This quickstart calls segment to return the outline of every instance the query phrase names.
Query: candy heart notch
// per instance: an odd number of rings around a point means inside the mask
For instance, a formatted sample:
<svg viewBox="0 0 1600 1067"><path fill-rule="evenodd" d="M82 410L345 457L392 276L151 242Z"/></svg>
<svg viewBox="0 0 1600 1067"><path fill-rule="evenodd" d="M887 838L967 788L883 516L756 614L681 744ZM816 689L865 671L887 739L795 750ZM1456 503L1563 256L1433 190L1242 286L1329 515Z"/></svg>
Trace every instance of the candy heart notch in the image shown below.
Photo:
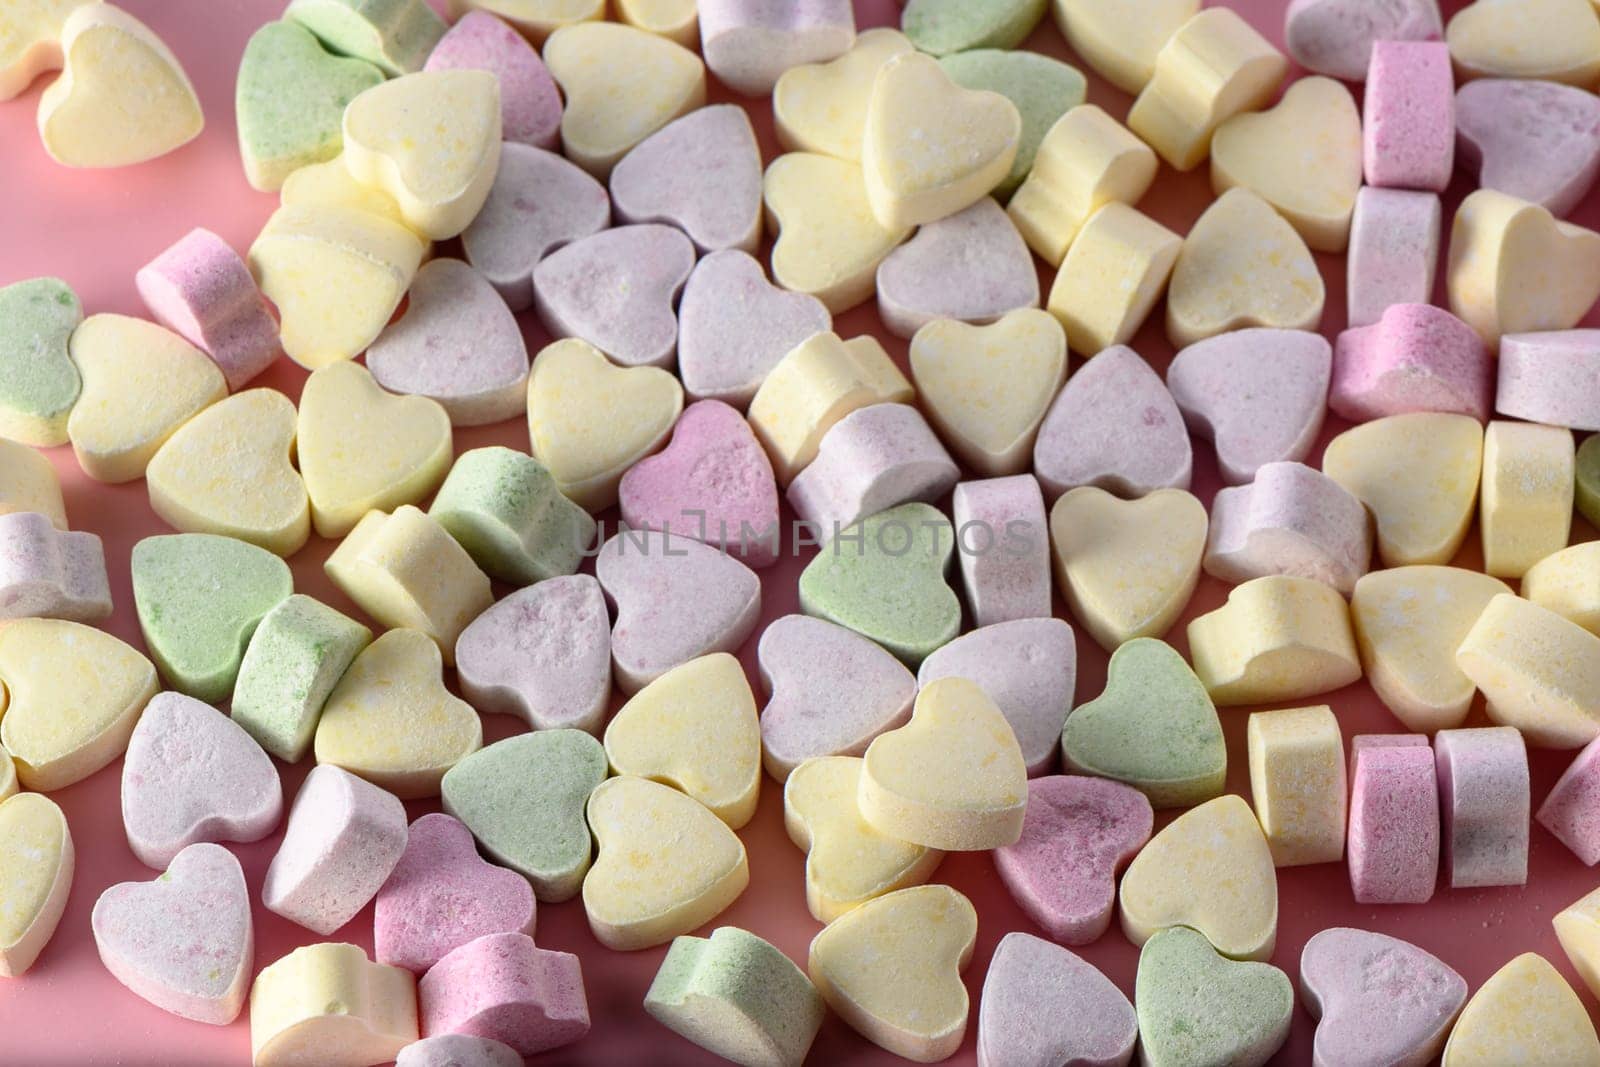
<svg viewBox="0 0 1600 1067"><path fill-rule="evenodd" d="M51 938L64 911L74 875L75 853L68 822L58 806L40 793L24 791L0 803L0 859L7 874L0 887L0 977L18 977L28 970Z"/></svg>
<svg viewBox="0 0 1600 1067"><path fill-rule="evenodd" d="M1149 1067L1181 1067L1192 1064L1227 1064L1231 1067L1259 1067L1269 1062L1287 1038L1294 1009L1294 991L1287 976L1280 969L1264 963L1235 961L1223 957L1197 931L1181 926L1159 932L1147 942L1141 954L1134 988L1143 1061Z"/></svg>
<svg viewBox="0 0 1600 1067"><path fill-rule="evenodd" d="M1104 1067L1130 1062L1138 1031L1136 1013L1124 994L1094 966L1068 950L1027 933L1011 932L1001 939L990 962L981 997L978 1027L978 1063L983 1067L1014 1065L1076 1065Z"/></svg>
<svg viewBox="0 0 1600 1067"><path fill-rule="evenodd" d="M1367 76L1373 43L1378 40L1423 41L1440 39L1443 27L1436 0L1398 0L1376 5L1364 0L1291 0L1286 13L1284 34L1287 50L1302 66L1312 71L1351 82L1362 82Z"/></svg>
<svg viewBox="0 0 1600 1067"><path fill-rule="evenodd" d="M1410 943L1383 934L1348 928L1331 928L1317 933L1305 944L1300 963L1301 990L1310 1012L1319 1018L1314 1044L1317 1063L1369 1062L1422 1066L1438 1053L1468 994L1465 980L1442 961Z"/></svg>
<svg viewBox="0 0 1600 1067"><path fill-rule="evenodd" d="M1457 150L1465 169L1478 175L1478 184L1543 206L1557 217L1567 216L1591 188L1600 169L1600 98L1587 91L1546 81L1509 79L1481 79L1464 85L1456 95Z"/></svg>
<svg viewBox="0 0 1600 1067"><path fill-rule="evenodd" d="M132 992L158 1007L180 1017L219 1026L233 1022L245 1003L253 967L254 939L248 887L239 861L219 844L201 843L186 847L174 857L166 872L150 882L124 882L105 889L94 905L91 924L98 953L107 970Z"/></svg>
<svg viewBox="0 0 1600 1067"><path fill-rule="evenodd" d="M83 319L82 307L74 291L64 282L54 278L36 278L0 287L0 402L0 435L29 446L52 447L68 442L68 418L82 387L79 373L69 354L69 337Z"/></svg>
<svg viewBox="0 0 1600 1067"><path fill-rule="evenodd" d="M616 165L610 179L611 199L620 220L631 223L661 222L679 228L702 253L734 248L753 254L760 240L762 217L762 165L759 147L745 110L736 105L723 104L702 108L674 121L644 140Z"/></svg>

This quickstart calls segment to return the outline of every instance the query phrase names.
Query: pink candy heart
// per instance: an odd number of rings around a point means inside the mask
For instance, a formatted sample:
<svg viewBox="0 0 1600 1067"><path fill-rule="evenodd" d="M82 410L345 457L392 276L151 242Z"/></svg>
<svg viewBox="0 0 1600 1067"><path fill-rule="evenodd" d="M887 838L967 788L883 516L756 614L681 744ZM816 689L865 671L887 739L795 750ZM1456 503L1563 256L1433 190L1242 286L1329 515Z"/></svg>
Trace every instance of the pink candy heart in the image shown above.
<svg viewBox="0 0 1600 1067"><path fill-rule="evenodd" d="M886 326L898 336L910 338L920 327L936 319L949 318L980 325L992 323L1009 311L1039 306L1040 290L1037 271L1030 251L1004 209L992 197L985 197L961 212L921 227L914 238L894 251L879 265L876 281L879 309Z"/></svg>
<svg viewBox="0 0 1600 1067"><path fill-rule="evenodd" d="M590 1021L578 956L537 948L530 937L516 932L483 936L449 953L424 975L417 988L422 1032L430 1037L445 1033L465 1034L498 1040L526 1057L576 1041L589 1032Z"/></svg>
<svg viewBox="0 0 1600 1067"><path fill-rule="evenodd" d="M1421 412L1465 414L1484 422L1489 419L1494 393L1494 361L1476 330L1449 312L1424 303L1390 305L1376 324L1343 331L1337 339L1327 405L1334 413L1354 423L1394 415Z"/></svg>
<svg viewBox="0 0 1600 1067"><path fill-rule="evenodd" d="M1600 170L1600 97L1578 88L1545 81L1505 79L1478 79L1463 86L1456 95L1457 152L1465 168L1479 175L1479 185L1540 204L1559 217L1567 215L1591 189Z"/></svg>
<svg viewBox="0 0 1600 1067"><path fill-rule="evenodd" d="M1373 43L1378 40L1438 40L1443 32L1437 0L1292 0L1286 12L1284 36L1287 50L1307 70L1358 83L1366 78Z"/></svg>
<svg viewBox="0 0 1600 1067"><path fill-rule="evenodd" d="M611 197L619 219L628 223L659 222L677 226L704 252L737 249L753 254L760 240L762 220L762 168L760 150L746 112L741 106L724 104L701 108L677 119L643 141L618 163L610 176Z"/></svg>
<svg viewBox="0 0 1600 1067"><path fill-rule="evenodd" d="M1439 959L1410 943L1375 932L1336 927L1319 932L1306 943L1300 961L1301 992L1312 1014L1320 1017L1314 1040L1314 1056L1318 1064L1373 1063L1420 1066L1435 1058L1466 999L1467 985L1461 976Z"/></svg>
<svg viewBox="0 0 1600 1067"><path fill-rule="evenodd" d="M427 59L424 70L485 69L497 76L500 88L503 140L531 145L544 149L557 148L563 109L560 92L548 69L530 43L502 20L482 10L468 10L439 41Z"/></svg>

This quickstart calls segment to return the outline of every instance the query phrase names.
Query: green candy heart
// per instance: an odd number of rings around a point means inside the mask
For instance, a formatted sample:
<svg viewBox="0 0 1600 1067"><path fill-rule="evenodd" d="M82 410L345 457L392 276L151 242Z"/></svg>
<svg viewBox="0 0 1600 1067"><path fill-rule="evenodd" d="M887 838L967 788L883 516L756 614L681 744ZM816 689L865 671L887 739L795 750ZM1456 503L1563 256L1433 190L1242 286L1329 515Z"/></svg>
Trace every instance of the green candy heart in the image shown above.
<svg viewBox="0 0 1600 1067"><path fill-rule="evenodd" d="M608 775L608 762L603 748L593 736L573 728L524 733L498 742L464 758L445 774L441 788L444 810L464 823L491 857L528 877L540 902L559 903L577 894L592 861L593 843L584 812L590 794Z"/></svg>
<svg viewBox="0 0 1600 1067"><path fill-rule="evenodd" d="M1228 758L1220 721L1212 700L1191 668L1171 646L1152 638L1139 638L1120 645L1109 660L1106 687L1099 697L1078 707L1067 719L1061 739L1065 764L1075 771L1123 782L1146 794L1154 808L1189 807L1222 794Z"/></svg>
<svg viewBox="0 0 1600 1067"><path fill-rule="evenodd" d="M842 625L882 645L913 669L931 652L953 639L960 630L961 603L944 578L954 547L954 532L949 519L929 504L911 502L868 517L838 533L805 568L799 582L800 603L804 613Z"/></svg>
<svg viewBox="0 0 1600 1067"><path fill-rule="evenodd" d="M83 318L81 305L73 290L58 278L36 278L0 288L0 436L38 447L53 447L68 442L67 420L81 389L81 378L67 351L70 335Z"/></svg>
<svg viewBox="0 0 1600 1067"><path fill-rule="evenodd" d="M1219 955L1202 934L1181 925L1157 932L1143 945L1136 974L1135 999L1141 1048L1148 1067L1255 1067L1267 1063L1287 1038L1294 1009L1294 992L1286 973L1270 964L1234 961Z"/></svg>
<svg viewBox="0 0 1600 1067"><path fill-rule="evenodd" d="M446 23L422 0L291 0L283 16L300 24L317 36L332 52L365 60L391 76L420 71L434 48L447 30Z"/></svg>
<svg viewBox="0 0 1600 1067"><path fill-rule="evenodd" d="M1600 529L1600 433L1588 437L1577 451L1576 462L1576 502L1579 513L1593 526Z"/></svg>
<svg viewBox="0 0 1600 1067"><path fill-rule="evenodd" d="M456 460L428 512L464 548L482 570L494 578L521 585L575 573L595 536L596 523L589 513L563 496L547 469L529 456L504 447L486 447L465 452Z"/></svg>
<svg viewBox="0 0 1600 1067"><path fill-rule="evenodd" d="M259 191L276 191L293 170L336 157L342 149L342 119L345 106L359 93L384 81L383 73L375 66L362 60L329 54L310 31L294 22L279 21L262 26L249 40L240 63L236 85L236 118L242 159L248 182Z"/></svg>
<svg viewBox="0 0 1600 1067"><path fill-rule="evenodd" d="M170 688L211 704L226 699L234 686L246 646L263 617L292 594L292 576L286 563L271 552L233 538L209 534L190 533L147 537L133 546L131 572L136 611L147 648Z"/></svg>
<svg viewBox="0 0 1600 1067"><path fill-rule="evenodd" d="M951 79L965 88L998 92L1012 101L1022 117L1022 127L1017 154L1010 173L993 192L1003 199L1011 194L1026 178L1032 169L1040 144L1059 118L1086 100L1087 82L1082 73L1070 65L1033 52L982 49L946 55L939 62Z"/></svg>
<svg viewBox="0 0 1600 1067"><path fill-rule="evenodd" d="M911 0L905 6L902 16L902 30L918 50L937 56L974 49L1012 49L1024 41L1041 20L1047 8L1047 0Z"/></svg>

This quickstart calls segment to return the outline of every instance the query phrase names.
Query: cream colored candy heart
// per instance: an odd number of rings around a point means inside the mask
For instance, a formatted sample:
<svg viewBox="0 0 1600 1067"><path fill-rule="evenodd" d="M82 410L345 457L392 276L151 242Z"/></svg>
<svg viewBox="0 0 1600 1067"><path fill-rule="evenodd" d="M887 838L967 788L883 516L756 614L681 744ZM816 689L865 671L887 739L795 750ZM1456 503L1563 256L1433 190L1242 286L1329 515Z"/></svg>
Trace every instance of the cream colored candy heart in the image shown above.
<svg viewBox="0 0 1600 1067"><path fill-rule="evenodd" d="M24 91L40 73L59 68L62 62L60 39L62 26L69 14L86 0L10 0L6 8L6 19L0 22L0 100L11 99Z"/></svg>
<svg viewBox="0 0 1600 1067"><path fill-rule="evenodd" d="M914 51L911 42L898 30L880 27L861 32L851 50L833 61L801 65L789 69L779 79L773 91L773 114L778 141L787 151L819 153L850 161L861 160L868 105L877 73L891 58Z"/></svg>
<svg viewBox="0 0 1600 1067"><path fill-rule="evenodd" d="M0 745L0 803L14 795L19 791L19 787L15 764L9 753L5 751L4 747Z"/></svg>
<svg viewBox="0 0 1600 1067"><path fill-rule="evenodd" d="M334 538L345 536L369 510L387 510L422 500L442 482L452 460L452 432L448 414L436 401L420 396L393 396L379 387L365 367L344 361L313 372L302 388L297 426L298 459L310 500L313 521L320 536Z"/></svg>
<svg viewBox="0 0 1600 1067"><path fill-rule="evenodd" d="M535 44L545 41L550 34L561 27L579 22L604 19L606 15L606 0L447 0L447 8L452 21L473 10L487 11L508 22Z"/></svg>
<svg viewBox="0 0 1600 1067"><path fill-rule="evenodd" d="M81 468L98 481L118 483L143 477L151 459L170 435L200 411L227 396L227 383L211 358L169 330L146 321L121 315L100 314L88 317L72 334L69 351L83 381L82 391L68 419L68 434Z"/></svg>
<svg viewBox="0 0 1600 1067"><path fill-rule="evenodd" d="M1158 55L1169 39L1201 8L1200 0L1120 0L1112 4L1102 0L1053 0L1055 20L1074 52L1110 83L1130 94L1138 94L1154 75Z"/></svg>
<svg viewBox="0 0 1600 1067"><path fill-rule="evenodd" d="M925 411L946 442L970 468L989 477L1020 473L1028 468L1038 428L1066 376L1067 357L1065 334L1053 316L1036 308L1013 311L989 326L974 326L948 319L935 320L918 330L911 341L909 359L913 379Z"/></svg>
<svg viewBox="0 0 1600 1067"><path fill-rule="evenodd" d="M10 699L0 723L0 744L12 755L20 782L25 788L42 792L65 788L93 774L123 753L144 706L158 689L155 667L138 651L108 633L70 621L28 618L14 621L0 629L0 678Z"/></svg>
<svg viewBox="0 0 1600 1067"><path fill-rule="evenodd" d="M354 178L365 185L382 190L394 199L411 229L437 241L461 234L483 206L497 171L501 145L500 81L488 70L427 70L403 75L360 93L345 109L343 117L344 163Z"/></svg>
<svg viewBox="0 0 1600 1067"><path fill-rule="evenodd" d="M1326 298L1322 277L1303 239L1266 201L1246 188L1234 188L1222 194L1194 224L1179 254L1169 287L1167 307L1167 333L1173 344L1180 348L1223 333L1247 327L1317 330Z"/></svg>
<svg viewBox="0 0 1600 1067"><path fill-rule="evenodd" d="M1206 510L1191 493L1165 488L1137 500L1123 500L1097 487L1078 487L1063 495L1052 508L1049 526L1058 584L1075 617L1108 652L1137 637L1163 637L1187 604L1197 583L1208 530Z"/></svg>
<svg viewBox="0 0 1600 1067"><path fill-rule="evenodd" d="M171 526L183 532L212 533L238 538L286 557L298 551L309 537L310 509L305 484L292 463L298 417L293 404L279 392L265 388L245 391L219 401L184 424L161 446L144 471L152 509Z"/></svg>
<svg viewBox="0 0 1600 1067"><path fill-rule="evenodd" d="M1341 861L1344 854L1347 800L1344 744L1333 708L1325 705L1251 713L1246 727L1251 791L1258 819L1276 866L1285 867Z"/></svg>
<svg viewBox="0 0 1600 1067"><path fill-rule="evenodd" d="M347 1062L382 1063L419 1038L415 978L407 969L371 962L362 949L353 944L325 942L302 946L263 968L253 982L249 1001L252 1067L287 1067L326 1062L331 1050L338 1049Z"/></svg>
<svg viewBox="0 0 1600 1067"><path fill-rule="evenodd" d="M683 406L682 387L673 375L656 367L617 368L589 343L578 339L566 339L547 346L534 361L529 379L528 410L532 455L547 468L564 494L593 513L615 505L620 478L636 461L658 450L668 438Z"/></svg>
<svg viewBox="0 0 1600 1067"><path fill-rule="evenodd" d="M1362 678L1346 601L1337 591L1319 582L1301 578L1273 576L1254 579L1232 589L1224 606L1191 621L1187 632L1194 669L1219 707L1295 700L1335 690Z"/></svg>
<svg viewBox="0 0 1600 1067"><path fill-rule="evenodd" d="M34 448L6 438L0 438L0 515L33 512L44 515L57 530L67 531L68 524L62 492L54 467L44 453Z"/></svg>
<svg viewBox="0 0 1600 1067"><path fill-rule="evenodd" d="M1503 578L1522 578L1530 567L1567 546L1571 530L1575 491L1575 450L1572 432L1565 428L1504 420L1491 420L1484 434L1479 522L1485 572Z"/></svg>
<svg viewBox="0 0 1600 1067"><path fill-rule="evenodd" d="M920 225L952 215L986 195L1009 174L1021 141L1021 117L1015 105L1001 94L985 90L968 90L956 84L934 58L918 53L905 53L891 59L877 73L868 105L862 159L869 203L878 222L890 230Z"/></svg>
<svg viewBox="0 0 1600 1067"><path fill-rule="evenodd" d="M1531 952L1515 957L1490 976L1466 1004L1454 1026L1443 1052L1441 1067L1496 1067L1507 1064L1546 1064L1564 1067L1595 1067L1600 1064L1600 1041L1586 1007L1559 972L1543 957Z"/></svg>
<svg viewBox="0 0 1600 1067"><path fill-rule="evenodd" d="M1219 194L1242 185L1258 194L1284 216L1313 250L1341 254L1346 248L1356 196L1362 184L1362 122L1353 97L1343 84L1328 77L1307 77L1293 83L1275 107L1263 112L1238 115L1222 124L1214 135L1211 152L1212 186Z"/></svg>
<svg viewBox="0 0 1600 1067"><path fill-rule="evenodd" d="M738 659L726 653L713 653L678 665L644 687L619 709L604 732L604 746L614 774L646 777L673 786L701 803L735 830L745 825L753 815L759 795L761 764L761 736L754 697Z"/></svg>
<svg viewBox="0 0 1600 1067"><path fill-rule="evenodd" d="M965 1034L970 999L960 976L970 961L977 933L977 913L967 898L947 885L909 887L868 902L825 927L810 943L808 974L829 1006L855 1030L874 1043L904 1058L929 1063L946 1059L958 1049Z"/></svg>
<svg viewBox="0 0 1600 1067"><path fill-rule="evenodd" d="M1185 812L1150 839L1124 873L1119 896L1123 931L1131 942L1140 946L1159 930L1175 926L1190 926L1205 936L1219 952L1234 959L1266 960L1273 954L1278 916L1277 876L1266 839L1249 805L1239 795L1227 794Z"/></svg>
<svg viewBox="0 0 1600 1067"><path fill-rule="evenodd" d="M1139 330L1165 289L1184 242L1181 237L1128 205L1113 201L1098 209L1084 225L1062 261L1046 303L1049 311L1064 325L1070 348L1087 359L1112 346L1128 343Z"/></svg>
<svg viewBox="0 0 1600 1067"><path fill-rule="evenodd" d="M547 40L542 57L567 98L560 128L565 156L602 179L629 150L668 122L703 105L706 97L705 66L697 54L667 39L630 26L600 22L585 22L560 28Z"/></svg>
<svg viewBox="0 0 1600 1067"><path fill-rule="evenodd" d="M409 228L399 205L394 198L381 189L358 182L352 174L341 154L331 159L295 169L285 180L280 191L281 206L316 207L347 209L378 216L403 228Z"/></svg>
<svg viewBox="0 0 1600 1067"><path fill-rule="evenodd" d="M1600 985L1600 890L1592 891L1565 908L1553 918L1552 925L1563 950L1592 994Z"/></svg>
<svg viewBox="0 0 1600 1067"><path fill-rule="evenodd" d="M40 97L37 122L46 151L58 162L71 167L121 167L149 160L172 151L197 137L205 124L200 102L177 57L151 30L128 13L103 2L77 6L61 25L62 74Z"/></svg>
<svg viewBox="0 0 1600 1067"><path fill-rule="evenodd" d="M52 936L65 909L75 870L75 852L67 820L57 804L38 793L22 793L0 802L0 977L17 977L29 969Z"/></svg>
<svg viewBox="0 0 1600 1067"><path fill-rule="evenodd" d="M1459 82L1484 77L1550 80L1590 89L1600 74L1600 21L1588 0L1479 0L1459 10L1447 26L1446 39Z"/></svg>
<svg viewBox="0 0 1600 1067"><path fill-rule="evenodd" d="M620 21L655 34L661 35L686 48L693 48L700 42L696 0L617 0L617 13Z"/></svg>
<svg viewBox="0 0 1600 1067"><path fill-rule="evenodd" d="M1595 708L1594 693L1600 690L1600 639L1564 617L1507 592L1492 599L1462 641L1455 655L1456 665L1486 697L1488 717L1498 725L1516 727L1529 745L1568 749L1583 747L1600 733L1600 711Z"/></svg>
<svg viewBox="0 0 1600 1067"><path fill-rule="evenodd" d="M1600 637L1600 540L1575 545L1549 555L1529 569L1521 579L1521 593L1529 600L1574 622Z"/></svg>

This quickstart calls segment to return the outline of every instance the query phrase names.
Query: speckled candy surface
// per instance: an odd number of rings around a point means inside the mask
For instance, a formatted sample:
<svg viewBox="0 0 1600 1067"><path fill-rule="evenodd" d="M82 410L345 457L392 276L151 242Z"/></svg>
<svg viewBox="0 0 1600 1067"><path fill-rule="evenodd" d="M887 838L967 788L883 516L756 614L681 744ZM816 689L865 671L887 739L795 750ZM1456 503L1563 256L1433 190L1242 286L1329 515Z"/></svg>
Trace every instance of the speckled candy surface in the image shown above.
<svg viewBox="0 0 1600 1067"><path fill-rule="evenodd" d="M1585 1006L1558 971L1542 956L1531 952L1515 957L1493 974L1473 995L1459 1017L1444 1050L1441 1067L1489 1067L1494 1064L1519 1061L1590 1067L1600 1062L1600 1041Z"/></svg>
<svg viewBox="0 0 1600 1067"><path fill-rule="evenodd" d="M749 97L770 93L779 77L791 67L834 59L849 49L855 41L854 11L848 0L807 0L785 4L768 2L748 3L741 0L699 0L701 48L711 71L730 88Z"/></svg>
<svg viewBox="0 0 1600 1067"><path fill-rule="evenodd" d="M1087 1067L1120 1067L1130 1062L1137 1037L1137 1020L1132 1007L1122 992L1093 966L1070 951L1027 933L1014 931L1003 937L990 962L983 988L979 1014L977 1055L979 1067L1060 1067L1065 1063Z"/></svg>
<svg viewBox="0 0 1600 1067"><path fill-rule="evenodd" d="M57 530L69 529L61 487L54 467L42 452L21 443L0 437L0 514L12 514L20 512L34 512L45 516Z"/></svg>
<svg viewBox="0 0 1600 1067"><path fill-rule="evenodd" d="M1269 1062L1287 1038L1294 1009L1294 989L1285 973L1270 964L1229 960L1217 952L1200 933L1182 926L1156 932L1141 951L1135 987L1143 1065L1147 1067L1176 1067L1199 1064L1258 1067Z"/></svg>
<svg viewBox="0 0 1600 1067"><path fill-rule="evenodd" d="M1363 0L1292 0L1286 11L1284 35L1288 51L1304 68L1349 81L1361 81L1367 76L1372 47L1378 40L1415 41L1439 40L1444 29L1436 0L1398 0L1388 5L1373 5Z"/></svg>
<svg viewBox="0 0 1600 1067"><path fill-rule="evenodd" d="M1583 748L1557 781L1537 810L1537 821L1586 864L1591 866L1600 861L1600 764L1600 743L1592 742Z"/></svg>
<svg viewBox="0 0 1600 1067"><path fill-rule="evenodd" d="M1594 52L1600 44L1600 24L1593 9L1565 0L1494 0L1454 13L1445 30L1453 62L1461 79L1488 77L1537 78L1577 85L1593 84L1600 63Z"/></svg>
<svg viewBox="0 0 1600 1067"><path fill-rule="evenodd" d="M1568 214L1591 188L1600 169L1600 99L1583 89L1540 80L1480 79L1463 86L1456 95L1456 124L1459 154L1468 171L1477 173L1480 185L1540 204L1560 218Z"/></svg>
<svg viewBox="0 0 1600 1067"><path fill-rule="evenodd" d="M527 455L508 448L491 446L463 453L456 460L430 506L429 515L461 545L485 574L519 586L574 572L595 538L596 524L589 514L562 494L547 469Z"/></svg>
<svg viewBox="0 0 1600 1067"><path fill-rule="evenodd" d="M1485 572L1499 577L1518 578L1543 558L1566 547L1570 535L1575 487L1575 452L1573 436L1566 428L1494 419L1485 430L1479 520Z"/></svg>
<svg viewBox="0 0 1600 1067"><path fill-rule="evenodd" d="M590 1021L578 956L537 948L529 936L515 932L489 934L466 943L443 957L418 983L419 1014L423 1033L462 1033L501 1041L525 1057L572 1043L589 1033Z"/></svg>
<svg viewBox="0 0 1600 1067"><path fill-rule="evenodd" d="M502 135L504 140L552 150L558 143L563 104L555 82L534 48L510 26L485 10L473 10L464 15L435 43L424 65L423 70L474 69L492 71L499 81Z"/></svg>
<svg viewBox="0 0 1600 1067"><path fill-rule="evenodd" d="M1495 413L1535 422L1581 430L1600 430L1600 403L1596 399L1595 381L1600 380L1600 330L1577 330L1505 335L1501 342L1495 398Z"/></svg>
<svg viewBox="0 0 1600 1067"><path fill-rule="evenodd" d="M1440 794L1444 849L1443 860L1451 888L1526 884L1529 828L1529 772L1524 738L1514 729L1503 726L1439 731L1434 742Z"/></svg>
<svg viewBox="0 0 1600 1067"><path fill-rule="evenodd" d="M113 607L101 538L93 533L58 530L49 516L28 510L0 514L0 618L50 617L88 623L110 616Z"/></svg>
<svg viewBox="0 0 1600 1067"><path fill-rule="evenodd" d="M975 626L982 627L1013 620L1050 617L1051 608L1050 554L1046 514L1040 486L1030 474L958 483L952 495L952 520L958 539L958 556L968 603Z"/></svg>
<svg viewBox="0 0 1600 1067"><path fill-rule="evenodd" d="M1352 219L1347 259L1347 322L1352 329L1376 323L1391 304L1426 303L1431 300L1439 258L1442 210L1437 193L1364 186L1358 194Z"/></svg>
<svg viewBox="0 0 1600 1067"><path fill-rule="evenodd" d="M944 497L959 477L959 470L919 410L907 404L876 404L856 409L837 422L821 439L816 457L791 482L785 496L798 517L814 526L817 541L827 544L843 530L866 517L911 501L930 502Z"/></svg>
<svg viewBox="0 0 1600 1067"><path fill-rule="evenodd" d="M1351 887L1355 901L1366 904L1425 903L1433 897L1439 870L1440 839L1439 796L1434 754L1425 735L1382 734L1353 737L1349 775L1351 783L1346 850Z"/></svg>
<svg viewBox="0 0 1600 1067"><path fill-rule="evenodd" d="M1325 705L1251 713L1246 727L1251 788L1256 813L1278 868L1338 861L1343 857L1346 822L1346 780L1343 739L1332 707Z"/></svg>
<svg viewBox="0 0 1600 1067"><path fill-rule="evenodd" d="M670 366L675 359L677 326L674 304L694 264L694 247L680 230L657 224L623 226L580 239L543 258L533 271L533 284L540 317L553 336L586 338L622 366Z"/></svg>
<svg viewBox="0 0 1600 1067"><path fill-rule="evenodd" d="M418 1039L414 978L406 971L369 961L363 949L350 943L319 943L300 947L261 970L251 988L250 1029L253 1062L259 1067L289 1067L320 1056L329 1045L350 1050L350 1060L357 1062L382 1062Z"/></svg>
<svg viewBox="0 0 1600 1067"><path fill-rule="evenodd" d="M1424 303L1398 303L1388 306L1375 324L1344 330L1337 339L1328 404L1333 413L1353 422L1416 412L1438 412L1470 415L1481 422L1488 420L1494 396L1494 359L1475 330L1447 311Z"/></svg>
<svg viewBox="0 0 1600 1067"><path fill-rule="evenodd" d="M1234 583L1270 575L1287 575L1320 581L1348 595L1369 565L1371 553L1370 521L1362 503L1322 472L1300 463L1269 463L1259 468L1251 484L1219 490L1214 500L1204 567L1210 575Z"/></svg>
<svg viewBox="0 0 1600 1067"><path fill-rule="evenodd" d="M1374 41L1363 101L1363 169L1368 185L1443 192L1454 171L1455 140L1454 121L1454 87L1449 49L1442 41L1419 42L1381 39Z"/></svg>
<svg viewBox="0 0 1600 1067"><path fill-rule="evenodd" d="M0 337L0 421L0 433L13 440L38 447L53 447L67 442L67 418L79 394L81 385L79 374L68 353L68 338L84 316L78 297L66 283L56 278L35 278L0 287L0 319L8 324Z"/></svg>
<svg viewBox="0 0 1600 1067"><path fill-rule="evenodd" d="M522 1067L523 1057L515 1050L501 1042L488 1038L456 1033L445 1033L424 1038L401 1049L396 1061L396 1067Z"/></svg>
<svg viewBox="0 0 1600 1067"><path fill-rule="evenodd" d="M1529 743L1542 747L1578 748L1600 733L1600 711L1593 702L1599 662L1600 639L1564 616L1528 600L1504 592L1491 599L1456 651L1456 666L1485 694L1489 718L1500 725L1516 728Z"/></svg>
<svg viewBox="0 0 1600 1067"><path fill-rule="evenodd" d="M1226 605L1190 621L1187 638L1195 671L1218 706L1291 701L1339 689L1360 679L1362 674L1345 600L1334 588L1308 579L1286 576L1269 576L1250 580L1230 591Z"/></svg>
<svg viewBox="0 0 1600 1067"><path fill-rule="evenodd" d="M1445 963L1411 943L1379 933L1336 926L1319 932L1307 942L1300 959L1300 988L1308 1007L1319 1019L1314 1045L1314 1062L1319 1065L1388 1063L1397 1067L1421 1067L1438 1054L1467 995L1467 982Z"/></svg>
<svg viewBox="0 0 1600 1067"><path fill-rule="evenodd" d="M990 45L945 55L940 63L956 83L970 89L985 89L1001 93L1015 104L1022 119L1022 131L1017 154L1007 177L995 189L1002 201L1013 193L1032 171L1041 142L1064 113L1083 104L1087 87L1083 74L1069 64L1033 52ZM1030 5L1035 0L1003 0L1002 6ZM1045 4L1037 3L1041 14Z"/></svg>
<svg viewBox="0 0 1600 1067"><path fill-rule="evenodd" d="M430 51L445 33L444 23L423 0L293 0L285 14L317 35L329 49L337 53L360 57L380 67L391 76L421 69Z"/></svg>
<svg viewBox="0 0 1600 1067"><path fill-rule="evenodd" d="M6 878L0 882L0 904L4 904L4 919L0 923L0 977L13 978L26 973L49 942L65 909L75 872L75 850L65 813L51 800L39 793L23 792L0 802L0 857L6 861Z"/></svg>
<svg viewBox="0 0 1600 1067"><path fill-rule="evenodd" d="M754 253L762 232L762 165L759 147L745 109L736 105L724 104L701 108L671 122L638 144L616 165L609 180L612 201L619 223L666 223L682 230L702 253L733 248Z"/></svg>

